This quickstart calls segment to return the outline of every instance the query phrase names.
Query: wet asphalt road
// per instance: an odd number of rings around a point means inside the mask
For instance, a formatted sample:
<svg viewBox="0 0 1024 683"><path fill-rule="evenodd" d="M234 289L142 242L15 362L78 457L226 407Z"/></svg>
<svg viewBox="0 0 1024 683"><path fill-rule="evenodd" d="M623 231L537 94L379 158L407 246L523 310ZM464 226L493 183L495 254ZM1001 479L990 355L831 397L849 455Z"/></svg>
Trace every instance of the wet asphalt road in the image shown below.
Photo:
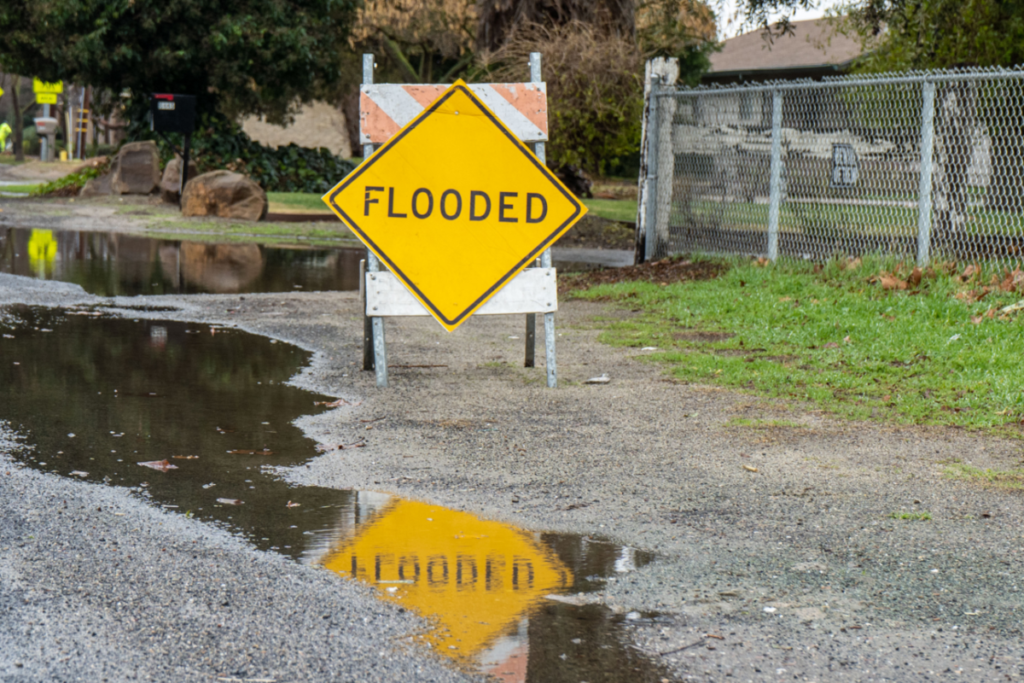
<svg viewBox="0 0 1024 683"><path fill-rule="evenodd" d="M1021 496L948 480L942 468L955 459L982 467L1013 467L1021 461L1021 443L944 430L837 423L814 413L712 388L679 385L667 380L634 349L612 349L597 342L596 316L625 315L596 304L569 303L559 313L559 390L543 389L543 368L521 369L521 320L505 318L474 319L453 336L426 320L388 321L389 359L393 365L446 365L440 369L394 368L389 391L376 391L370 374L358 372L360 321L354 296L342 294L169 297L152 300L182 308L160 316L233 323L318 352L296 384L362 403L299 421L305 431L326 446L368 437L367 448L329 452L306 466L280 472L293 482L391 491L531 527L600 534L661 553L660 561L578 601L599 600L617 610L656 610L669 618L630 628L636 647L667 664L679 680L832 681L1015 680L1024 675ZM250 650L253 641L268 652L297 652L293 680L316 680L333 665L343 679L426 680L456 675L395 645L382 660L394 670L368 669L381 632L394 644L416 628L413 620L371 600L362 589L254 550L197 523L152 509L127 494L18 470L3 477L0 554L0 638L17 639L16 650L0 639L0 678L52 681L38 672L72 652L85 653L59 664L69 677L96 646L117 673L147 666L222 673L253 655L252 675L268 671L272 658ZM329 657L330 627L297 608L302 637L262 599L247 604L243 596L264 585L274 603L316 604L327 595L374 621L376 628L334 627L343 650L367 654ZM128 519L106 517L95 499L113 496L144 521L113 536L120 544L145 538L122 568L124 581L113 581L102 545L92 536ZM163 656L145 628L97 607L116 604L116 585L137 596L135 619L153 609L159 633L184 646ZM0 301L64 302L89 299L72 290L0 278ZM203 608L184 608L180 592L145 578L172 564L211 574L194 588ZM215 627L218 581L236 590L224 599L240 618ZM735 419L784 419L796 427L736 427ZM891 519L900 510L930 512L930 522ZM57 522L47 513L68 496L77 501ZM609 385L585 385L581 381L604 372L613 377ZM251 566L268 581L255 583L236 566ZM57 575L93 577L92 584L54 579ZM205 550L187 562L189 544ZM198 634L217 628L209 646ZM17 668L7 653L16 651L25 666ZM160 562L171 552L185 564ZM212 649L222 661L201 658Z"/></svg>

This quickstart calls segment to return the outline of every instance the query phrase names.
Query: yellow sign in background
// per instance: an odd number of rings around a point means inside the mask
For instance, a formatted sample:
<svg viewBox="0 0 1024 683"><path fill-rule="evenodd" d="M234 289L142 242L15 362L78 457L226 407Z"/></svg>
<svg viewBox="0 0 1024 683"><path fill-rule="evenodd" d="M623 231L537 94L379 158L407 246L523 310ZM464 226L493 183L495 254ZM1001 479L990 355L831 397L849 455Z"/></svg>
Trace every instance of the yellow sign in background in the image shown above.
<svg viewBox="0 0 1024 683"><path fill-rule="evenodd" d="M42 81L38 78L33 78L33 92L38 95L42 93L57 94L62 94L64 89L63 88L63 81L49 82Z"/></svg>
<svg viewBox="0 0 1024 683"><path fill-rule="evenodd" d="M587 209L502 123L460 79L325 196L324 201L387 266L440 323L451 332L584 215Z"/></svg>
<svg viewBox="0 0 1024 683"><path fill-rule="evenodd" d="M38 93L35 97L36 104L48 104L53 105L57 104L58 99L57 94L49 93Z"/></svg>
<svg viewBox="0 0 1024 683"><path fill-rule="evenodd" d="M384 508L323 561L325 568L375 585L385 597L426 617L435 617L440 626L429 638L442 653L459 658L471 656L511 629L543 596L569 587L573 581L572 573L552 552L539 545L527 532L501 523L481 520L470 514L415 501L397 500Z"/></svg>

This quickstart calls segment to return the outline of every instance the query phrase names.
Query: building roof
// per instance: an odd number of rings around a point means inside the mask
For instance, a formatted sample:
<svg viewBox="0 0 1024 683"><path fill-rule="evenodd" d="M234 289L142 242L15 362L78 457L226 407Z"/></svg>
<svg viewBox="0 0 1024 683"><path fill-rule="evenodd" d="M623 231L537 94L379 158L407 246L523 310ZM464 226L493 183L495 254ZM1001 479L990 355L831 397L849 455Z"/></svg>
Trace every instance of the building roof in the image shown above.
<svg viewBox="0 0 1024 683"><path fill-rule="evenodd" d="M713 77L739 76L756 78L785 76L787 72L802 75L810 71L840 71L862 53L861 45L853 38L835 32L827 19L815 19L792 22L793 33L775 37L771 44L765 40L761 28L724 41L723 49L711 56L711 69L707 75Z"/></svg>

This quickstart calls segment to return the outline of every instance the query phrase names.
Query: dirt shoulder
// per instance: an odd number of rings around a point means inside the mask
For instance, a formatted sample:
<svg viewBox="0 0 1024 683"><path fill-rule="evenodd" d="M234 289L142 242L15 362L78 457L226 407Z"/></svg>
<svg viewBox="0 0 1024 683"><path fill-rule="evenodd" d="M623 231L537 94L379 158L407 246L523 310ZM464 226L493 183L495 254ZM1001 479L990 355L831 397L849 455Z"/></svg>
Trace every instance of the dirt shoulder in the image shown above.
<svg viewBox="0 0 1024 683"><path fill-rule="evenodd" d="M298 383L363 403L303 421L302 428L327 447L367 437L367 448L331 451L306 466L281 473L296 483L381 490L436 502L526 527L601 535L660 553L656 564L609 583L606 592L571 599L604 602L617 611L640 610L671 614L672 621L633 629L638 647L671 665L680 677L774 679L781 668L799 680L925 680L940 672L961 670L975 681L1021 670L1021 500L1019 494L988 490L944 478L942 465L957 459L982 467L1009 467L1021 461L1021 443L976 436L956 430L904 428L836 422L821 415L706 386L679 385L643 359L644 351L614 349L598 342L603 319L630 313L593 303L564 302L558 316L559 389L544 388L544 368L522 369L522 322L512 318L475 318L451 336L424 318L387 321L391 388L376 390L372 374L359 371L361 318L352 294L301 296L277 295L273 321L258 300L234 301L231 320L249 329L289 340L321 352ZM928 511L928 521L893 519L898 511ZM612 379L605 385L585 385L586 378L605 373ZM226 301L201 302L213 316Z"/></svg>

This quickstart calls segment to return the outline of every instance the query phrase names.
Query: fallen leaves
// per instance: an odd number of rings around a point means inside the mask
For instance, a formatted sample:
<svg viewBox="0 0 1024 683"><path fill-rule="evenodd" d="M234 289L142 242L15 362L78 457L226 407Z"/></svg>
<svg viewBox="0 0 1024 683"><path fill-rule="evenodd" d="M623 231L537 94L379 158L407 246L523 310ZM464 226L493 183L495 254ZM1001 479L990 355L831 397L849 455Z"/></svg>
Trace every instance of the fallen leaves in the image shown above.
<svg viewBox="0 0 1024 683"><path fill-rule="evenodd" d="M165 472L174 469L179 469L176 465L172 464L167 458L163 460L157 461L137 462L138 465L150 468L158 471Z"/></svg>
<svg viewBox="0 0 1024 683"><path fill-rule="evenodd" d="M354 404L347 400L342 398L330 402L322 401L314 402L314 406L322 406L330 408L334 408L346 405L355 407L361 404L361 402ZM393 365L388 367L394 367Z"/></svg>

